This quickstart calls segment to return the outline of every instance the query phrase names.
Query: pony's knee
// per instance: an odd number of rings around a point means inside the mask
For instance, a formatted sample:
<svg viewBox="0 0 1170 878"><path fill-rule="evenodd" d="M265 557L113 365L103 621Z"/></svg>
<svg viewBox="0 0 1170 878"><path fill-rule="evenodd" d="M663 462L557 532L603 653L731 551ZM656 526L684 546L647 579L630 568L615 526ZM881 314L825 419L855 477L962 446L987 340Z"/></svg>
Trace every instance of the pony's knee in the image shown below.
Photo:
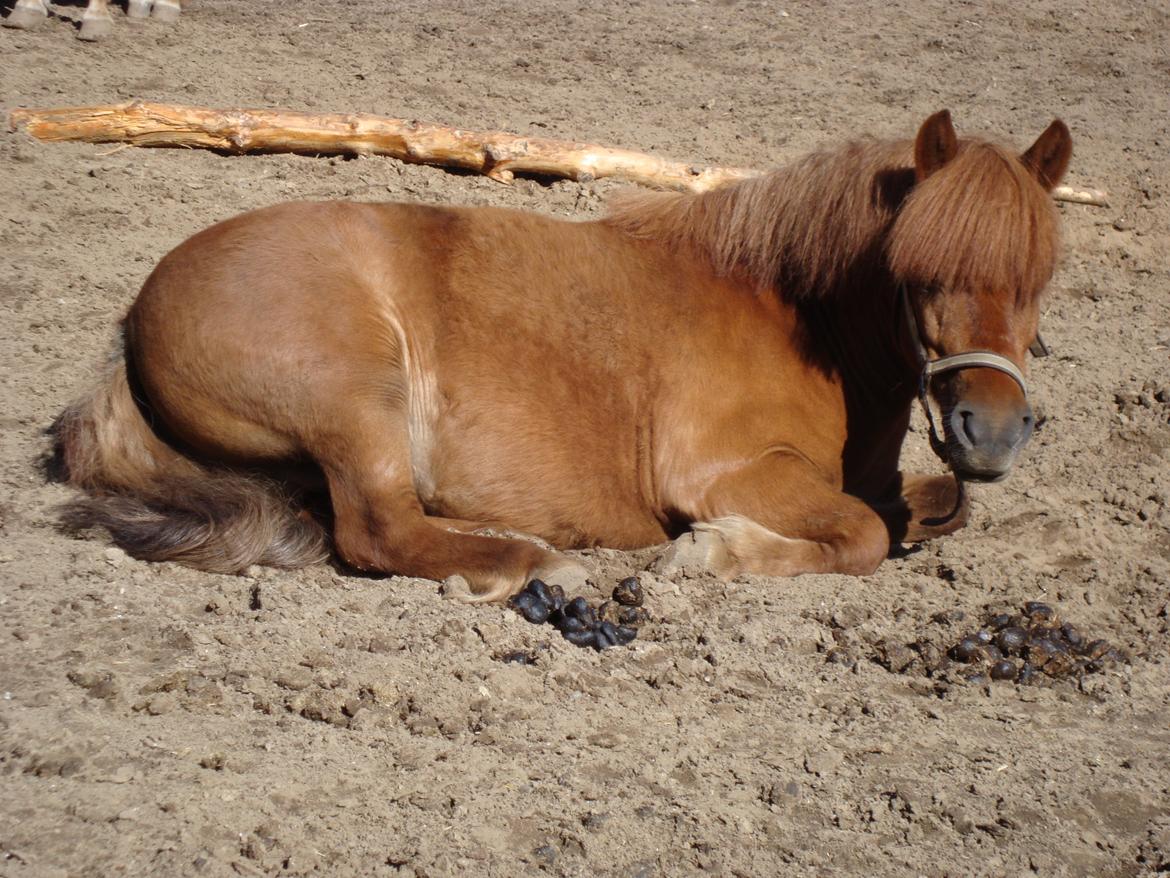
<svg viewBox="0 0 1170 878"><path fill-rule="evenodd" d="M875 572L884 560L888 557L890 549L890 537L886 526L882 519L874 514L859 517L850 533L836 543L837 557L836 572L852 575L869 575Z"/></svg>

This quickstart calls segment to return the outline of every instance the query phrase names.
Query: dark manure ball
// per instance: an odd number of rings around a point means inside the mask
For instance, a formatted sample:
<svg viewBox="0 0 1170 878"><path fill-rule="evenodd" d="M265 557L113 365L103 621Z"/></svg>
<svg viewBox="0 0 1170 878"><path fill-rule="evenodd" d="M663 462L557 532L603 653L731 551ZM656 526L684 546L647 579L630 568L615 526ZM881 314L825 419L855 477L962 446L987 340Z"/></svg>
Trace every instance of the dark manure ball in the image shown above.
<svg viewBox="0 0 1170 878"><path fill-rule="evenodd" d="M549 619L550 609L548 604L532 592L525 590L513 596L508 602L509 606L521 615L529 622L535 624L542 624Z"/></svg>
<svg viewBox="0 0 1170 878"><path fill-rule="evenodd" d="M612 595L613 599L624 606L641 607L644 601L644 594L637 577L629 577L620 581L614 589Z"/></svg>
<svg viewBox="0 0 1170 878"><path fill-rule="evenodd" d="M620 623L621 611L626 609L614 601L604 601L597 609L598 618L602 621L610 622L616 624Z"/></svg>
<svg viewBox="0 0 1170 878"><path fill-rule="evenodd" d="M563 632L564 639L576 646L581 647L597 647L596 631L592 629L585 629L583 630L567 630Z"/></svg>
<svg viewBox="0 0 1170 878"><path fill-rule="evenodd" d="M536 596L544 603L551 606L552 601L549 588L546 583L539 579L532 579L523 590Z"/></svg>
<svg viewBox="0 0 1170 878"><path fill-rule="evenodd" d="M649 612L643 607L621 607L619 612L618 623L621 625L636 628L649 621Z"/></svg>
<svg viewBox="0 0 1170 878"><path fill-rule="evenodd" d="M1010 659L1001 659L993 664L989 672L991 679L996 680L1013 680L1017 678L1018 670L1016 663Z"/></svg>
<svg viewBox="0 0 1170 878"><path fill-rule="evenodd" d="M554 627L567 636L570 633L576 633L589 630L593 627L583 620L575 616L567 616L561 611L551 616L550 620Z"/></svg>
<svg viewBox="0 0 1170 878"><path fill-rule="evenodd" d="M1111 647L1107 640L1099 639L1082 646L1081 653L1091 659L1098 659L1108 652Z"/></svg>
<svg viewBox="0 0 1170 878"><path fill-rule="evenodd" d="M1030 618L1033 622L1044 622L1053 620L1055 617L1055 613L1052 607L1046 603L1035 601L1025 602L1023 608L1024 614Z"/></svg>
<svg viewBox="0 0 1170 878"><path fill-rule="evenodd" d="M967 663L974 661L982 657L981 645L978 639L974 637L964 637L959 643L952 647L951 654L956 660Z"/></svg>
<svg viewBox="0 0 1170 878"><path fill-rule="evenodd" d="M1079 649L1085 642L1084 638L1074 626L1068 623L1066 623L1061 626L1060 630L1062 638L1068 645L1074 649Z"/></svg>
<svg viewBox="0 0 1170 878"><path fill-rule="evenodd" d="M1027 632L1022 628L1015 626L1008 626L1000 630L996 638L996 645L1005 655L1013 655L1018 653L1024 646L1027 641Z"/></svg>
<svg viewBox="0 0 1170 878"><path fill-rule="evenodd" d="M1012 616L1005 613L1001 613L990 618L987 623L988 627L997 632L1011 624Z"/></svg>

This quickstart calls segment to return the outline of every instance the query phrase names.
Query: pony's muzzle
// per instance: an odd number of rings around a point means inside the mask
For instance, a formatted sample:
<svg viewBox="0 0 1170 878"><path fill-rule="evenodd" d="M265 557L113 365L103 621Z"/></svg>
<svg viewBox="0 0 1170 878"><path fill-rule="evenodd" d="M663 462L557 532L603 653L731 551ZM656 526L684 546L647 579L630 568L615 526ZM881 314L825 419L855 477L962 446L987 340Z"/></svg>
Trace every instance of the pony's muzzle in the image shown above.
<svg viewBox="0 0 1170 878"><path fill-rule="evenodd" d="M1025 399L1017 405L991 405L968 399L960 399L951 410L945 424L951 464L958 476L977 481L998 481L1007 475L1020 451L1031 436L1034 425L1032 409Z"/></svg>

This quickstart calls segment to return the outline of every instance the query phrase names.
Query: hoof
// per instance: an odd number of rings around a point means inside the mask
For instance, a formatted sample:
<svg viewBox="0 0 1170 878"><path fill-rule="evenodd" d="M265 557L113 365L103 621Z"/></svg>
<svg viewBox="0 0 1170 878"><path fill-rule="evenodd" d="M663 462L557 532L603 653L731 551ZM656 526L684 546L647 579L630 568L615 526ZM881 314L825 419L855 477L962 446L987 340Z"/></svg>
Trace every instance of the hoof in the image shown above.
<svg viewBox="0 0 1170 878"><path fill-rule="evenodd" d="M153 9L151 14L153 19L165 23L174 23L178 21L181 11L180 3L176 0L154 0Z"/></svg>
<svg viewBox="0 0 1170 878"><path fill-rule="evenodd" d="M150 17L153 0L129 0L127 7L127 17L132 20L144 20Z"/></svg>
<svg viewBox="0 0 1170 878"><path fill-rule="evenodd" d="M652 569L657 573L693 575L705 573L712 573L729 579L736 571L723 539L715 532L696 525L693 530L682 535L672 542L653 564Z"/></svg>
<svg viewBox="0 0 1170 878"><path fill-rule="evenodd" d="M568 594L573 595L578 594L587 588L590 575L586 568L579 564L566 558L560 557L554 562L543 565L532 573L530 579L540 579L550 586L559 586Z"/></svg>
<svg viewBox="0 0 1170 878"><path fill-rule="evenodd" d="M28 6L18 6L12 10L8 17L4 19L2 23L4 27L29 30L38 27L47 19L47 13L44 7Z"/></svg>
<svg viewBox="0 0 1170 878"><path fill-rule="evenodd" d="M104 17L100 18L89 18L83 19L82 25L77 38L84 41L96 41L107 37L113 28L113 21L109 18Z"/></svg>

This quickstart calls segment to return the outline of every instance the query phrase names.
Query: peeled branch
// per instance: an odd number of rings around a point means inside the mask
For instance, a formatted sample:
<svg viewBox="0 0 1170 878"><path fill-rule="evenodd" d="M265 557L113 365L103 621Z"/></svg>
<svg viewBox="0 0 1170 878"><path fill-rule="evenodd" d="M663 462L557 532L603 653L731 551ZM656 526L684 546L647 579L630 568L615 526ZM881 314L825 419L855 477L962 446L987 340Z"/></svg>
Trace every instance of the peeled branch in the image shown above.
<svg viewBox="0 0 1170 878"><path fill-rule="evenodd" d="M481 173L501 182L510 182L515 173L566 178L582 182L608 177L652 187L700 192L762 173L751 169L701 166L667 160L642 153L592 144L522 136L498 131L477 131L365 114L321 114L279 110L245 109L222 110L138 101L118 105L10 110L10 126L43 141L77 141L161 147L206 148L236 154L255 152L287 152L320 154L384 155L408 162L460 168ZM1057 200L1105 206L1108 196L1102 191L1061 186L1052 191Z"/></svg>

